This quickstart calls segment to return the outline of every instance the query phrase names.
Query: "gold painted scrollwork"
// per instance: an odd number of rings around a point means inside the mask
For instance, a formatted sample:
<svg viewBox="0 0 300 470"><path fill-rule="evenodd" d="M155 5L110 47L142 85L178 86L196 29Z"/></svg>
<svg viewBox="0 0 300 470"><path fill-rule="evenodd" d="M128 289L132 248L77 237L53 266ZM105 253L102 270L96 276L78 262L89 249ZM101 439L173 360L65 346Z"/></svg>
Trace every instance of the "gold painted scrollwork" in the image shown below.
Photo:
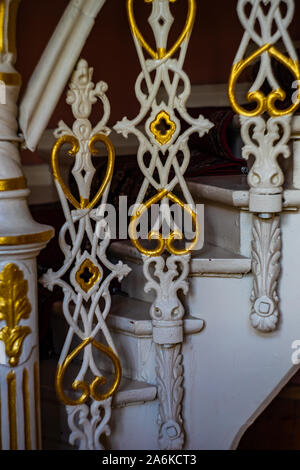
<svg viewBox="0 0 300 470"><path fill-rule="evenodd" d="M13 367L18 365L21 354L24 341L27 335L31 334L31 329L27 326L19 325L20 321L28 319L32 310L30 303L27 296L28 292L28 281L24 279L23 273L15 264L7 264L0 274L0 321L5 321L6 325L0 331L0 341L4 341L6 354L9 359L9 364Z"/></svg>
<svg viewBox="0 0 300 470"><path fill-rule="evenodd" d="M57 180L69 202L77 209L93 209L101 198L108 184L110 183L113 173L115 158L115 153L113 145L107 136L100 134L95 134L91 139L89 143L89 150L92 156L98 156L98 151L95 147L96 142L101 142L105 144L108 154L108 162L105 176L100 188L92 201L81 198L79 203L71 193L69 189L63 180L60 172L58 160L59 151L63 146L65 144L69 144L73 147L68 152L70 156L76 156L80 149L79 141L73 136L69 135L65 135L58 139L53 148L52 155L52 166L54 178Z"/></svg>
<svg viewBox="0 0 300 470"><path fill-rule="evenodd" d="M284 65L293 75L297 81L298 89L300 94L299 86L300 76L300 66L298 62L287 57L269 44L267 44L260 48L247 58L234 64L231 71L228 90L229 99L233 109L239 114L249 117L259 116L265 112L268 112L270 116L276 117L291 114L299 107L299 99L286 109L278 109L276 106L276 101L283 101L287 94L281 89L277 89L270 92L268 96L265 96L260 90L247 93L247 99L249 103L256 103L256 107L252 110L248 110L238 104L236 99L235 90L236 84L242 72L254 61L261 55L266 52Z"/></svg>
<svg viewBox="0 0 300 470"><path fill-rule="evenodd" d="M112 349L96 341L92 338L87 338L76 348L67 357L62 364L58 366L56 377L56 391L59 398L65 405L74 406L84 404L88 399L90 397L97 401L102 401L107 399L114 394L118 387L121 379L121 366L119 358L115 354ZM81 391L82 393L78 399L70 399L65 393L63 387L63 380L67 369L76 356L90 344L109 357L113 364L114 368L114 380L109 390L103 393L99 393L97 390L98 386L106 384L106 377L96 377L90 385L84 381L77 381L73 382L72 387L74 391Z"/></svg>
<svg viewBox="0 0 300 470"><path fill-rule="evenodd" d="M139 207L134 214L131 219L129 227L129 235L134 246L143 254L147 256L160 256L165 250L174 255L184 255L190 253L198 242L200 229L196 213L187 205L182 202L177 196L165 189L162 190L153 197ZM173 202L179 205L183 210L187 212L192 219L195 230L195 236L187 248L181 249L176 249L174 245L174 241L183 239L183 234L177 230L173 231L167 239L164 239L160 233L153 230L148 233L148 240L156 240L158 246L152 250L144 248L138 239L137 234L137 229L141 216L153 205L164 199L164 198L168 198Z"/></svg>
<svg viewBox="0 0 300 470"><path fill-rule="evenodd" d="M170 58L174 55L188 35L191 33L193 26L195 18L196 12L196 0L188 0L188 12L186 22L182 32L172 47L167 51L165 49L161 49L154 51L144 38L137 25L135 19L134 15L133 6L134 0L127 0L127 8L130 26L133 34L138 40L141 45L148 53L154 60L164 59L166 60ZM153 0L145 0L146 3L151 3ZM170 0L173 4L176 0Z"/></svg>
<svg viewBox="0 0 300 470"><path fill-rule="evenodd" d="M52 151L52 163L53 175L60 185L66 197L69 201L75 208L80 209L81 207L80 205L71 193L69 189L64 182L61 176L58 161L58 157L59 151L63 146L63 145L67 143L73 146L67 153L71 156L75 156L79 152L80 146L78 140L74 137L70 135L64 135L56 142Z"/></svg>

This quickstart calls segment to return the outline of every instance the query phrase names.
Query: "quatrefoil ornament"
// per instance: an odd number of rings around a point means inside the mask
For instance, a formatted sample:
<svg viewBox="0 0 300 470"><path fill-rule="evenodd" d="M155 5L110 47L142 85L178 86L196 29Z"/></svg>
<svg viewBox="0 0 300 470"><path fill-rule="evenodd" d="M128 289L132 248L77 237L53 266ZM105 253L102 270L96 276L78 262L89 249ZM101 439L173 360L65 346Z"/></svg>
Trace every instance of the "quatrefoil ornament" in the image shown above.
<svg viewBox="0 0 300 470"><path fill-rule="evenodd" d="M70 279L76 291L80 293L84 298L87 301L91 296L99 287L99 285L103 277L103 271L101 266L95 260L91 258L86 250L79 261L74 267L70 274Z"/></svg>
<svg viewBox="0 0 300 470"><path fill-rule="evenodd" d="M158 106L154 106L151 114L149 118L146 123L146 130L149 137L154 145L159 147L162 152L165 152L174 141L177 137L180 131L180 123L172 109L169 109L167 105L163 102Z"/></svg>
<svg viewBox="0 0 300 470"><path fill-rule="evenodd" d="M157 114L156 119L150 124L150 129L156 140L160 145L165 145L170 141L176 130L176 126L175 122L170 119L170 115L165 111L161 111L161 112ZM162 131L163 126L166 128Z"/></svg>
<svg viewBox="0 0 300 470"><path fill-rule="evenodd" d="M77 282L83 290L87 293L92 289L101 278L101 270L89 259L85 259L76 273L75 278Z"/></svg>

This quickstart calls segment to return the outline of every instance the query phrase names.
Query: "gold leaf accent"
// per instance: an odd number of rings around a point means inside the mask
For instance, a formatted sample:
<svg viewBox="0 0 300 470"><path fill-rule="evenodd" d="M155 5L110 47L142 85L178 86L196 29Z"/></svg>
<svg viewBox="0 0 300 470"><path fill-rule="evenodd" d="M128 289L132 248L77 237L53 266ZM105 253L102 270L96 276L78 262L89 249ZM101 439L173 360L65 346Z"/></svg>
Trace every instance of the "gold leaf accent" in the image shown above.
<svg viewBox="0 0 300 470"><path fill-rule="evenodd" d="M27 450L31 450L31 439L30 416L30 398L29 379L29 375L27 370L26 367L23 371L23 379L22 384L23 398L23 402L24 424L24 428L25 448Z"/></svg>
<svg viewBox="0 0 300 470"><path fill-rule="evenodd" d="M39 366L37 362L35 362L34 367L34 395L35 417L35 422L36 444L36 449L39 450L41 449L41 435L40 408L40 387L39 370Z"/></svg>
<svg viewBox="0 0 300 470"><path fill-rule="evenodd" d="M0 321L5 321L6 325L0 331L0 341L4 341L6 354L9 359L9 363L12 367L18 365L19 359L21 355L24 339L32 332L29 327L19 325L20 321L28 319L32 310L30 303L27 296L28 292L28 281L24 279L23 273L15 264L8 264L0 274Z"/></svg>
<svg viewBox="0 0 300 470"><path fill-rule="evenodd" d="M253 117L261 115L266 111L272 117L284 116L293 113L299 106L299 98L289 107L285 109L278 109L276 106L276 101L284 101L286 94L281 88L273 90L266 96L260 90L248 92L247 97L247 101L250 103L256 103L256 108L250 111L239 105L236 99L235 88L240 75L248 66L263 54L266 53L285 66L294 76L298 84L300 80L300 66L298 62L287 57L270 44L266 44L258 49L247 58L235 63L232 67L228 88L229 99L232 107L236 113L249 117Z"/></svg>
<svg viewBox="0 0 300 470"><path fill-rule="evenodd" d="M25 189L27 188L27 183L26 178L22 176L22 177L6 179L0 180L0 191L9 191ZM1 78L1 73L0 75L0 80Z"/></svg>
<svg viewBox="0 0 300 470"><path fill-rule="evenodd" d="M17 390L16 375L14 371L12 371L7 375L6 382L7 380L8 400L8 409L9 423L10 445L10 450L18 450L18 440L17 417Z"/></svg>
<svg viewBox="0 0 300 470"><path fill-rule="evenodd" d="M83 291L86 293L90 290L91 290L101 277L101 273L98 267L94 265L94 264L90 259L86 259L81 265L75 276L75 278L77 282ZM89 280L85 281L82 277L83 273L84 275L85 270L88 270L91 276Z"/></svg>
<svg viewBox="0 0 300 470"><path fill-rule="evenodd" d="M44 243L49 241L54 235L54 230L52 229L42 232L41 232L30 234L26 234L14 236L8 236L0 237L0 246L8 246L17 245L17 246L26 244L40 243Z"/></svg>
<svg viewBox="0 0 300 470"><path fill-rule="evenodd" d="M56 377L56 391L59 398L65 405L74 406L80 405L84 403L91 397L97 401L104 401L115 393L120 383L122 372L120 361L112 349L96 341L92 338L87 338L69 354L63 362L63 363L58 366ZM63 389L63 381L66 370L79 353L85 349L88 345L92 345L101 352L108 356L112 362L114 367L114 380L108 391L101 393L97 390L98 386L106 384L106 378L103 376L94 378L93 382L90 384L84 381L77 381L73 382L72 387L74 391L82 391L80 398L74 399L68 398Z"/></svg>
<svg viewBox="0 0 300 470"><path fill-rule="evenodd" d="M11 0L10 3L4 0L0 0L0 53L3 54L7 53L16 54L16 30L17 16L20 0Z"/></svg>
<svg viewBox="0 0 300 470"><path fill-rule="evenodd" d="M192 31L194 23L196 12L196 0L188 0L188 10L186 22L182 32L171 48L167 52L164 48L157 51L154 51L146 41L143 36L136 23L133 5L135 0L127 0L127 9L129 21L132 33L137 39L141 45L148 53L154 60L162 59L166 60L172 57L180 47L184 41L188 38ZM152 0L145 0L146 3L152 3ZM173 3L177 0L168 0Z"/></svg>
<svg viewBox="0 0 300 470"><path fill-rule="evenodd" d="M20 0L12 0L9 7L9 16L7 30L7 42L8 40L7 48L9 53L16 54L17 51L16 46L16 31L17 17L18 9L20 4Z"/></svg>
<svg viewBox="0 0 300 470"><path fill-rule="evenodd" d="M92 201L88 199L80 198L80 202L78 202L62 179L59 166L58 157L59 152L63 145L67 143L73 146L68 153L71 156L76 156L80 149L80 143L74 136L66 135L59 138L53 148L52 153L52 168L54 177L61 187L65 195L65 196L76 209L93 209L94 207L99 201L108 185L111 181L113 173L115 160L115 151L113 146L108 137L102 134L96 134L89 140L89 150L92 156L97 156L98 152L95 146L96 142L101 142L105 144L108 154L108 160L106 172L104 179L100 187Z"/></svg>
<svg viewBox="0 0 300 470"><path fill-rule="evenodd" d="M176 124L170 119L170 115L165 111L164 110L160 112L159 112L156 117L154 121L150 124L150 130L159 144L164 145L168 143L170 141L176 130ZM165 120L166 124L170 127L169 128L165 133L163 133L158 129L158 127L162 120Z"/></svg>
<svg viewBox="0 0 300 470"><path fill-rule="evenodd" d="M138 251L147 256L161 256L164 251L165 250L174 255L184 255L189 253L193 250L199 239L200 231L200 227L198 222L197 215L189 206L188 204L184 204L177 196L165 189L163 189L146 202L140 205L134 213L129 224L129 235L132 242ZM179 205L192 219L195 229L195 236L187 248L177 249L174 246L174 241L183 239L183 234L178 230L173 231L167 240L163 238L160 232L152 230L152 231L148 233L148 240L156 240L157 244L157 247L153 249L147 249L142 246L138 239L137 232L137 228L140 219L144 212L148 210L153 204L156 204L165 198L169 198L174 203Z"/></svg>

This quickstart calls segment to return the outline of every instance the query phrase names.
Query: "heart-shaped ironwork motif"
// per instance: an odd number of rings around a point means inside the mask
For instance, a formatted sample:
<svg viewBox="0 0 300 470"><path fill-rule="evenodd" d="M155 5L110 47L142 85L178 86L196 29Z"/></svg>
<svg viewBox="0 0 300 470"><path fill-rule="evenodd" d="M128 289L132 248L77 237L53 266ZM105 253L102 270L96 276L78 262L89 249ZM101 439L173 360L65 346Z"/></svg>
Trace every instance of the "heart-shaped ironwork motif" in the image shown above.
<svg viewBox="0 0 300 470"><path fill-rule="evenodd" d="M120 383L122 372L120 361L112 349L96 341L92 338L87 338L69 354L63 362L58 365L56 376L56 392L59 398L65 405L74 406L84 404L90 396L97 401L101 401L105 400L114 394ZM91 345L107 356L112 361L114 368L114 380L108 391L101 393L97 391L98 386L106 384L106 378L103 376L94 378L93 382L89 384L83 380L73 382L72 387L74 391L80 391L82 392L80 397L76 399L69 398L64 391L63 384L63 380L67 369L71 363L88 345Z"/></svg>
<svg viewBox="0 0 300 470"><path fill-rule="evenodd" d="M287 57L269 44L267 44L256 51L247 58L238 62L233 65L229 81L228 90L229 99L234 111L241 115L252 117L258 116L266 112L268 112L270 116L276 117L291 114L299 107L299 99L286 109L280 109L276 107L276 101L283 101L287 94L280 88L272 91L266 96L260 90L249 92L247 95L247 99L249 103L256 103L255 109L250 111L239 105L236 99L235 88L239 77L244 70L261 55L266 52L272 57L285 66L294 76L299 85L300 79L300 66L298 62Z"/></svg>
<svg viewBox="0 0 300 470"><path fill-rule="evenodd" d="M186 38L191 32L194 22L196 11L196 4L195 0L189 0L188 11L186 22L182 32L172 47L168 51L164 50L154 51L151 47L146 41L140 31L136 23L134 14L133 7L134 0L127 0L127 8L130 26L131 26L132 33L138 40L142 46L149 54L154 60L163 59L165 60L173 56L173 55L181 45Z"/></svg>
<svg viewBox="0 0 300 470"><path fill-rule="evenodd" d="M98 151L95 147L96 142L101 142L105 144L108 154L108 160L105 177L100 187L92 201L81 199L80 203L72 194L62 178L59 167L58 160L59 151L65 143L72 145L72 149L68 152L70 156L76 156L80 149L80 145L78 141L74 136L68 135L64 135L58 140L53 148L52 155L52 168L54 177L61 187L66 197L76 209L90 209L94 208L101 198L107 186L111 180L113 172L115 159L115 152L112 144L108 137L102 134L95 134L91 139L89 143L89 150L92 156L98 156Z"/></svg>
<svg viewBox="0 0 300 470"><path fill-rule="evenodd" d="M161 256L166 248L172 255L184 255L190 253L196 245L198 241L200 233L200 228L196 213L190 208L188 204L184 204L178 197L166 189L162 189L154 196L146 202L140 205L132 216L129 226L129 235L133 244L139 252L147 256ZM174 245L174 241L183 239L183 234L178 229L172 232L167 239L164 239L160 232L152 230L148 235L148 240L156 240L157 246L153 249L144 248L138 240L137 232L137 228L140 219L144 212L148 210L153 204L156 204L165 198L169 198L174 203L179 205L192 219L195 230L195 236L187 248L180 249L176 249Z"/></svg>

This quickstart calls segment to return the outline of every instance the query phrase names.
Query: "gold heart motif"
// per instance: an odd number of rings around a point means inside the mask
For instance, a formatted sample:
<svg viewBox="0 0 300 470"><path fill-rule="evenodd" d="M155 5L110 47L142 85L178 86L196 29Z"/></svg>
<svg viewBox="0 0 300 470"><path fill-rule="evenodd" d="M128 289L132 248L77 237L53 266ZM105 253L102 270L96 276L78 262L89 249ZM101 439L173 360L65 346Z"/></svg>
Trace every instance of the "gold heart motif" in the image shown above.
<svg viewBox="0 0 300 470"><path fill-rule="evenodd" d="M108 154L108 162L105 177L100 187L92 201L81 198L80 202L74 197L65 183L62 178L61 175L58 162L58 154L63 145L67 143L72 145L72 149L68 152L70 156L76 156L80 149L79 141L73 136L69 135L65 135L58 139L53 148L52 155L52 168L54 177L58 182L62 189L66 197L76 209L92 209L100 200L107 186L111 180L113 172L115 159L115 153L114 148L110 140L104 134L95 134L91 139L89 143L89 150L92 156L98 156L98 151L95 147L96 142L102 142L105 144Z"/></svg>
<svg viewBox="0 0 300 470"><path fill-rule="evenodd" d="M133 35L137 38L140 43L153 59L157 60L160 59L168 59L173 56L173 55L181 45L186 38L191 32L194 23L196 11L196 4L195 0L189 0L187 19L184 27L182 32L172 47L167 52L165 49L161 49L155 52L151 47L146 41L142 35L137 25L135 20L133 8L133 4L134 0L127 0L127 8L130 26ZM148 3L153 0L144 0ZM173 2L176 0L169 0Z"/></svg>
<svg viewBox="0 0 300 470"><path fill-rule="evenodd" d="M267 52L270 56L275 58L279 62L286 66L286 67L294 76L298 84L300 80L300 67L298 62L287 57L270 44L266 44L253 53L249 57L238 62L233 65L229 81L228 90L229 99L232 107L236 113L244 116L251 117L259 116L265 112L268 112L270 116L275 117L284 116L292 113L299 107L299 97L292 105L285 109L278 109L275 104L277 100L282 101L286 98L286 93L281 89L272 90L267 97L260 90L247 93L247 101L250 103L256 103L256 107L251 112L238 104L236 99L235 88L239 77L244 70L261 55ZM299 91L299 84L298 86L298 93Z"/></svg>
<svg viewBox="0 0 300 470"><path fill-rule="evenodd" d="M140 205L132 216L129 226L129 235L132 242L138 251L147 256L152 256L154 257L162 255L162 254L166 248L172 255L184 255L190 253L196 245L199 239L200 229L196 213L187 205L186 205L175 195L166 189L162 189L154 196L146 202ZM195 229L195 236L187 248L181 249L176 249L174 245L174 241L183 239L183 235L180 231L176 230L171 233L168 239L164 239L160 233L156 231L150 231L148 235L148 240L157 240L157 247L151 250L144 248L138 240L137 233L137 228L140 219L144 212L148 210L152 205L161 201L167 197L174 203L179 205L183 210L187 212L192 219Z"/></svg>
<svg viewBox="0 0 300 470"><path fill-rule="evenodd" d="M59 398L64 405L74 406L84 404L90 396L97 401L101 401L105 400L114 394L120 383L122 372L120 361L112 349L96 341L92 338L87 338L69 354L66 358L58 367L56 375L56 392ZM103 376L94 378L93 382L89 384L83 380L73 382L72 387L74 391L80 391L82 392L80 397L76 399L69 398L65 393L63 387L63 380L67 369L71 363L79 353L85 349L89 345L91 345L110 358L114 367L114 380L108 391L101 393L97 391L98 386L106 384L106 378Z"/></svg>

